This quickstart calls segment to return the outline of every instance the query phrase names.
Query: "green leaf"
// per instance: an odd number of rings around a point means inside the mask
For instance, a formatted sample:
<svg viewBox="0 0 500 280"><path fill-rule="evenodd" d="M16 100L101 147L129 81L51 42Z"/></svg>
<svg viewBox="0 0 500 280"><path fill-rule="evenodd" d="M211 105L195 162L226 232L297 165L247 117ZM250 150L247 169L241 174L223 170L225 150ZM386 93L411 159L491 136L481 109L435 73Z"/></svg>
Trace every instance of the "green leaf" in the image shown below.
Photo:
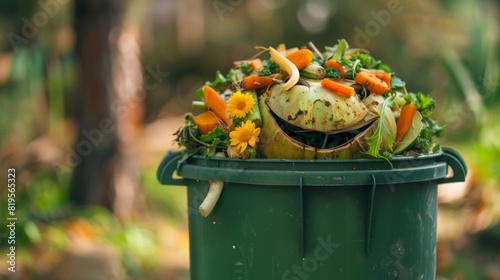
<svg viewBox="0 0 500 280"><path fill-rule="evenodd" d="M205 143L212 141L217 138L222 139L223 139L227 138L225 133L219 128L221 127L217 127L207 134L203 135L200 136L200 140L203 142L207 142Z"/></svg>
<svg viewBox="0 0 500 280"><path fill-rule="evenodd" d="M376 128L372 136L366 138L369 145L369 150L365 153L375 158L381 158L386 159L390 164L389 160L392 155L392 148L394 144L394 140L388 128L385 126L384 117L386 110L390 110L390 108L395 98L394 96L385 100L381 107L380 112L380 117ZM384 152L381 156L380 152L381 148L384 141L384 133L387 137L387 144L389 151Z"/></svg>
<svg viewBox="0 0 500 280"><path fill-rule="evenodd" d="M228 85L228 79L219 71L217 71L215 77L214 81L210 82L206 81L205 85L209 85L210 87L215 88L220 85ZM202 98L203 96L202 87L201 87L195 92L195 96L198 98Z"/></svg>
<svg viewBox="0 0 500 280"><path fill-rule="evenodd" d="M392 76L390 81L391 85L391 89L405 88L406 84L406 83L399 78L394 76Z"/></svg>
<svg viewBox="0 0 500 280"><path fill-rule="evenodd" d="M332 59L336 60L337 61L341 59L342 58L344 58L346 50L350 47L345 39L339 39L338 42L337 47L333 55Z"/></svg>

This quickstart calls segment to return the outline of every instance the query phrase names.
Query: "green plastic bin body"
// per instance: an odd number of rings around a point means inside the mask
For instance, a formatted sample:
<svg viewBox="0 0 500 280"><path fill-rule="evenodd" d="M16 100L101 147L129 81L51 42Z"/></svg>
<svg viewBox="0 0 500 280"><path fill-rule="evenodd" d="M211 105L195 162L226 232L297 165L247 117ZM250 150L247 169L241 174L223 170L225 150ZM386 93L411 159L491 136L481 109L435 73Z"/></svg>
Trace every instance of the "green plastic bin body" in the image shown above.
<svg viewBox="0 0 500 280"><path fill-rule="evenodd" d="M164 185L187 185L188 191L191 280L262 279L316 280L339 279L435 279L436 257L436 234L437 184L464 180L467 171L461 156L451 149L443 149L442 154L412 158L400 158L392 160L393 168L384 160L320 160L316 161L256 159L249 160L191 157L176 170L183 179L173 179L172 175L176 169L180 154L171 153L165 157L158 170L158 179ZM220 198L212 213L205 219L197 211L208 190L209 180L224 181L224 188ZM453 171L453 176L446 177L449 165Z"/></svg>

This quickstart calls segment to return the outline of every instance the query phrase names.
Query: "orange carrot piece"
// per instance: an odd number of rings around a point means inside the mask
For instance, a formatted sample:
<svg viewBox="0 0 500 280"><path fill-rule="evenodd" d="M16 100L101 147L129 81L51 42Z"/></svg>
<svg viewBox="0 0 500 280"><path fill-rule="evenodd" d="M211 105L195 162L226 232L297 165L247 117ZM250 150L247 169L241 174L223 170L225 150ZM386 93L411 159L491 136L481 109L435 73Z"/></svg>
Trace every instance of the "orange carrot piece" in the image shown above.
<svg viewBox="0 0 500 280"><path fill-rule="evenodd" d="M360 72L356 75L355 80L356 82L364 86L369 90L374 93L379 94L383 94L390 88L388 84L383 80L376 75L375 72Z"/></svg>
<svg viewBox="0 0 500 280"><path fill-rule="evenodd" d="M262 60L259 58L255 58L257 59L253 59L250 63L250 66L253 71L255 71L263 68L264 67L263 64Z"/></svg>
<svg viewBox="0 0 500 280"><path fill-rule="evenodd" d="M401 112L399 118L397 122L397 132L396 137L394 143L394 147L395 147L399 144L403 137L407 132L409 128L412 123L413 118L417 110L416 106L411 102L407 104L401 109Z"/></svg>
<svg viewBox="0 0 500 280"><path fill-rule="evenodd" d="M340 72L340 77L344 78L346 74L345 73L343 66L335 60L334 59L330 59L325 62L325 66L327 67L331 67L335 69Z"/></svg>
<svg viewBox="0 0 500 280"><path fill-rule="evenodd" d="M219 125L219 123L216 116L214 112L208 111L206 111L194 117L193 121L202 135L210 132L214 129Z"/></svg>
<svg viewBox="0 0 500 280"><path fill-rule="evenodd" d="M275 73L273 74L272 74L268 77L275 79L281 79L283 78L281 73Z"/></svg>
<svg viewBox="0 0 500 280"><path fill-rule="evenodd" d="M351 97L355 92L354 88L338 83L329 79L326 78L322 80L321 85L324 87L344 96L349 97Z"/></svg>
<svg viewBox="0 0 500 280"><path fill-rule="evenodd" d="M301 49L299 50L294 52L286 56L286 58L292 62L299 70L305 67L311 63L313 58L313 54L310 50L306 49Z"/></svg>
<svg viewBox="0 0 500 280"><path fill-rule="evenodd" d="M242 88L246 90L262 88L268 86L273 83L275 83L273 79L269 77L262 77L255 74L253 74L243 78L242 83Z"/></svg>
<svg viewBox="0 0 500 280"><path fill-rule="evenodd" d="M241 64L248 64L252 70L253 71L259 70L260 69L264 67L263 64L262 60L259 58L255 58L257 59L247 60L241 60L233 61L233 68L240 68Z"/></svg>
<svg viewBox="0 0 500 280"><path fill-rule="evenodd" d="M229 117L227 110L227 106L226 103L218 93L211 86L205 85L202 89L203 94L206 107L207 107L221 120L229 126L232 125L232 121Z"/></svg>
<svg viewBox="0 0 500 280"><path fill-rule="evenodd" d="M391 77L389 73L383 72L373 72L377 78L378 78L385 82L388 86L390 89L391 83Z"/></svg>

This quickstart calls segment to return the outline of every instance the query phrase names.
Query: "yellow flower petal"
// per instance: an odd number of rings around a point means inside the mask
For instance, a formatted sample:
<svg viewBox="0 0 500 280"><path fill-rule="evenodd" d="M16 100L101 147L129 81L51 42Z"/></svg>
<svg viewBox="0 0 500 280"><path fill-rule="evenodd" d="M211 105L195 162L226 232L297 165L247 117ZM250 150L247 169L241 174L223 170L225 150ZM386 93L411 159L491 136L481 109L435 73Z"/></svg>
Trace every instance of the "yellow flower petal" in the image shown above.
<svg viewBox="0 0 500 280"><path fill-rule="evenodd" d="M253 136L248 142L248 143L251 147L255 147L256 141L256 140Z"/></svg>

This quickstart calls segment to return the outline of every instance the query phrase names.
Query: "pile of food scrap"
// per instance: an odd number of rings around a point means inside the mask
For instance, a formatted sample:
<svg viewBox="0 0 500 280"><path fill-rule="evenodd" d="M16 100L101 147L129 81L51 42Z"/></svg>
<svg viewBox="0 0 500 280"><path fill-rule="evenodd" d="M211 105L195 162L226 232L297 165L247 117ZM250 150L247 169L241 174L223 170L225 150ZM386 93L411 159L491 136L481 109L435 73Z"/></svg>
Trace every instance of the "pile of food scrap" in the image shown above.
<svg viewBox="0 0 500 280"><path fill-rule="evenodd" d="M286 48L283 44L275 48L257 47L258 53L248 60L235 61L227 73L217 72L214 80L203 85L195 94L197 100L193 101L193 108L201 111L185 114L185 124L176 133L176 141L184 150L185 159L194 155L209 156L215 155L236 158L323 159L383 158L389 160L396 156L413 156L440 152L440 145L433 139L442 135L444 128L431 118L435 105L434 99L426 93L407 91L404 81L397 76L389 66L376 59L365 49L350 48L345 40L341 39L335 46L326 46L322 52L312 43L303 48Z"/></svg>

